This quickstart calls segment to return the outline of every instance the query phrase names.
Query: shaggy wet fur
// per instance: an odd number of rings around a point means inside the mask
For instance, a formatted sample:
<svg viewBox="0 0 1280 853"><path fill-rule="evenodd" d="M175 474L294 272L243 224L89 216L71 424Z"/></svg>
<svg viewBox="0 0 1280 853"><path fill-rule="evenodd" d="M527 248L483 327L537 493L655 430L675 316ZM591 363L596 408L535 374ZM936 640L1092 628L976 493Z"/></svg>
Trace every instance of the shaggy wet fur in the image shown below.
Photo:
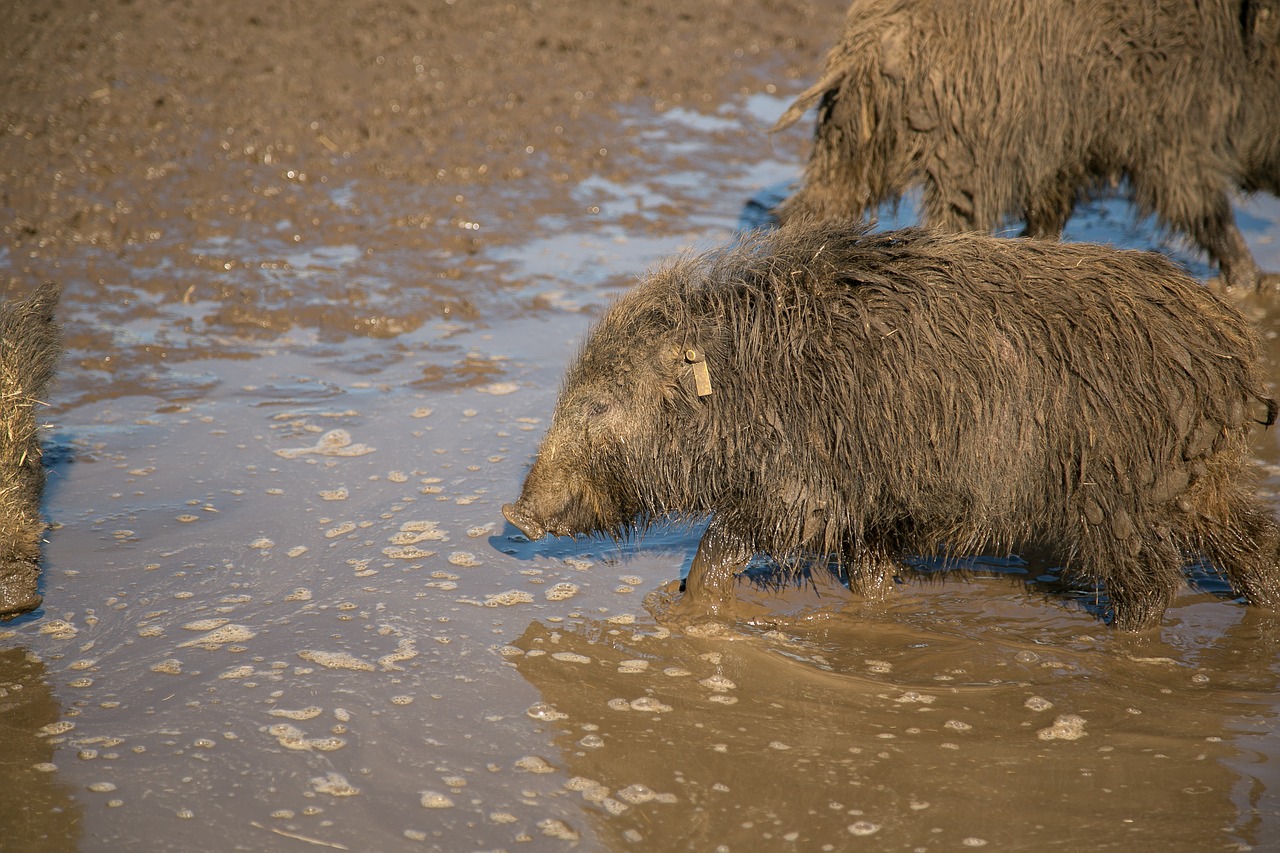
<svg viewBox="0 0 1280 853"><path fill-rule="evenodd" d="M1182 583L1184 564L1201 557L1211 560L1251 603L1280 604L1279 531L1269 508L1250 492L1245 443L1251 420L1270 424L1276 412L1264 389L1255 334L1240 314L1157 254L914 230L869 235L847 224L798 222L723 250L674 260L626 294L600 321L567 374L553 421L518 502L503 511L535 540L545 533L621 535L662 518L714 518L713 527L786 565L831 554L841 562L855 591L877 595L910 554L1009 553L1031 542L1054 546L1078 579L1105 584L1117 626L1133 630L1155 625ZM699 397L687 351L704 354L714 393Z"/></svg>
<svg viewBox="0 0 1280 853"><path fill-rule="evenodd" d="M26 299L0 302L0 618L31 610L39 605L38 587L40 543L45 526L39 512L45 479L37 422L37 409L46 403L46 393L55 373L61 350L59 329L53 316L61 293L57 284L45 283Z"/></svg>
<svg viewBox="0 0 1280 853"><path fill-rule="evenodd" d="M1079 197L1124 179L1137 207L1191 238L1219 265L1227 284L1251 287L1260 283L1260 272L1235 223L1228 193L1234 188L1280 194L1280 4L1275 0L1217 0L1150 3L1130 0L854 0L840 43L829 53L822 78L799 97L778 122L778 130L796 123L810 107L818 107L814 143L800 190L776 211L781 220L797 215L863 216L921 184L925 223L949 230L993 230L1007 217L1023 217L1028 236L1057 238Z"/></svg>

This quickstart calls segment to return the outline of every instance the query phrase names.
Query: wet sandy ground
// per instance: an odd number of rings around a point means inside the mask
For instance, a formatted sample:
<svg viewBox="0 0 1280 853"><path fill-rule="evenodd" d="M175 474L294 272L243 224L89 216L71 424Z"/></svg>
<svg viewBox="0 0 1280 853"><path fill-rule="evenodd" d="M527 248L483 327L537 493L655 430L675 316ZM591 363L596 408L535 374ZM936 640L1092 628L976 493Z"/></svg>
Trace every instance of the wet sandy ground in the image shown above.
<svg viewBox="0 0 1280 853"><path fill-rule="evenodd" d="M287 2L269 15L250 5L18 3L1 14L3 293L21 293L47 277L64 282L68 352L51 409L44 608L0 628L0 850L416 850L1272 849L1280 844L1280 617L1225 601L1219 579L1199 572L1154 637L1118 636L1094 620L1088 594L1059 588L1053 567L1036 558L973 561L969 579L925 573L884 606L742 585L758 613L777 624L713 638L670 635L649 618L642 601L688 568L697 532L658 530L638 544L527 542L501 520L548 420L562 368L596 312L648 266L682 247L718 244L756 216L753 205L799 174L803 131L770 140L765 130L816 65L843 12L841 2L602 6L348 3L323 15ZM1082 210L1067 236L1166 250L1204 277L1205 265L1112 202ZM1265 267L1280 270L1280 202L1264 197L1241 207L1241 226ZM1243 300L1267 331L1274 374L1280 377L1280 302ZM1280 489L1280 449L1274 429L1256 439L1264 489Z"/></svg>

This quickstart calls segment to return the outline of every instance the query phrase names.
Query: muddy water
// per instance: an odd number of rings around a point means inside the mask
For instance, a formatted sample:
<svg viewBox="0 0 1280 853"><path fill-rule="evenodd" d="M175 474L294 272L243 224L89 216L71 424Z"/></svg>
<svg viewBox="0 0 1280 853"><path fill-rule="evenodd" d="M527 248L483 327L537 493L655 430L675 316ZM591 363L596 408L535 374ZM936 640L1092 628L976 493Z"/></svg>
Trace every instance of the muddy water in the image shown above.
<svg viewBox="0 0 1280 853"><path fill-rule="evenodd" d="M709 111L631 109L618 114L627 142L592 176L547 190L537 184L457 192L446 215L425 215L440 200L411 187L380 191L358 180L321 182L267 166L246 176L262 200L294 199L253 217L215 205L180 235L51 255L7 249L0 259L14 277L59 277L67 286L68 357L52 410L44 608L0 627L0 848L17 850L512 849L784 850L1089 849L1260 850L1280 847L1280 617L1232 603L1216 577L1198 573L1154 636L1120 636L1096 622L1089 594L1060 588L1053 566L1035 559L974 560L967 580L928 574L905 583L887 605L871 607L802 587L741 586L764 625L716 637L673 636L651 621L642 601L687 570L697 531L662 530L626 547L600 541L528 543L502 520L498 507L513 496L550 414L560 373L594 314L647 266L684 247L716 244L759 216L751 204L800 172L797 139L770 142L763 132L786 99L760 93ZM1168 250L1201 276L1208 268L1114 202L1083 209L1067 236ZM1280 202L1264 198L1241 208L1241 222L1264 267L1280 270ZM1280 303L1248 297L1244 304L1267 330L1274 372L1280 377ZM1280 450L1274 429L1255 442L1266 490L1280 489ZM159 210L183 205L157 187Z"/></svg>

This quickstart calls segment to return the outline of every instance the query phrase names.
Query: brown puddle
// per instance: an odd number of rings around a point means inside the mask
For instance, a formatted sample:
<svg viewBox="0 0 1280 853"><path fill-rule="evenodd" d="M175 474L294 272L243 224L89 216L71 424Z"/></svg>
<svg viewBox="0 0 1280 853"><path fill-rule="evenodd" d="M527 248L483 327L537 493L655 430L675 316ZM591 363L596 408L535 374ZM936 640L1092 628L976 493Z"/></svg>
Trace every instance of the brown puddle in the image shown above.
<svg viewBox="0 0 1280 853"><path fill-rule="evenodd" d="M52 277L64 282L68 352L52 409L43 609L0 626L1 850L189 849L417 849L1269 849L1280 844L1278 617L1227 601L1216 577L1197 574L1154 637L1112 633L1038 561L974 561L970 578L916 578L881 606L821 600L809 589L741 589L758 624L717 636L672 636L653 622L643 600L687 570L697 532L660 530L626 547L600 541L526 543L502 518L549 418L561 372L595 312L647 267L683 247L719 243L753 215L746 203L798 175L803 132L769 140L765 130L825 51L845 3L651 5L622 20L577 6L345 4L340 21L288 3L272 14L240 2L204 9L128 3L84 14L69 4L18 4L0 41L20 72L5 119L5 295ZM1203 276L1208 270L1115 203L1097 203L1072 220L1069 237L1166 248ZM1280 201L1263 197L1241 208L1241 224L1264 267L1280 270ZM1273 374L1280 375L1280 302L1242 298L1266 331ZM1258 434L1264 490L1280 490L1280 432Z"/></svg>

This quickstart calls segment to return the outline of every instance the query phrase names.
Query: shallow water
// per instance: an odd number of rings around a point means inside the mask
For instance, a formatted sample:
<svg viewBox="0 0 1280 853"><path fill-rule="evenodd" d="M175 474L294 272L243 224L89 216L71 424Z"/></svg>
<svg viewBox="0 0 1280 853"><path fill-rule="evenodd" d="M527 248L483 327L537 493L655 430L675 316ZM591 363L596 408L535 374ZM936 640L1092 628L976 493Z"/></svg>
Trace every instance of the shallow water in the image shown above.
<svg viewBox="0 0 1280 853"><path fill-rule="evenodd" d="M18 850L199 849L216 836L218 849L794 849L1273 849L1280 845L1280 618L1227 601L1215 577L1196 577L1153 636L1120 636L1094 619L1087 595L1064 594L1037 560L975 561L966 580L949 575L912 580L883 606L743 584L742 595L779 624L710 638L670 635L649 618L642 601L688 568L697 531L662 530L624 547L601 541L528 543L501 520L550 416L561 371L596 312L646 268L683 247L716 245L758 215L750 205L799 173L797 152L762 133L786 101L757 95L708 116L685 110L625 115L635 148L566 193L527 201L485 192L426 222L413 199L357 185L292 187L322 222L302 235L291 221L265 231L215 219L195 243L162 237L122 252L86 249L82 268L23 267L64 280L69 351L53 406L43 609L0 626L1 848ZM1067 237L1166 250L1203 277L1209 269L1113 201L1082 209ZM1280 270L1280 201L1265 197L1242 207L1241 224L1264 267ZM1251 296L1242 300L1267 331L1273 373L1280 373L1280 303ZM1255 442L1269 494L1280 486L1280 450L1274 429Z"/></svg>

